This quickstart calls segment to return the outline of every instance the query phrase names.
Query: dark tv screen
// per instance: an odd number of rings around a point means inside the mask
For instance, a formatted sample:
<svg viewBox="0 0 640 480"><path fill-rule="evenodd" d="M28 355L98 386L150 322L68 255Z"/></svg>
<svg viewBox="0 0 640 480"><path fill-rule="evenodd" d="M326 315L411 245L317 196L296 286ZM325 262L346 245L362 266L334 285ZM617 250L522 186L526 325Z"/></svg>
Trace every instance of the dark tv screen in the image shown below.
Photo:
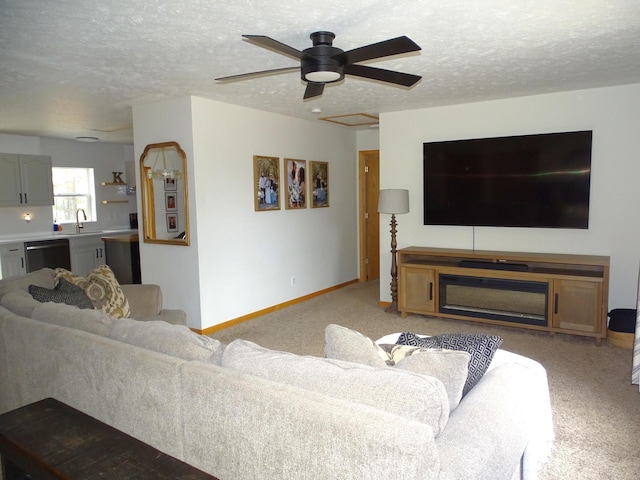
<svg viewBox="0 0 640 480"><path fill-rule="evenodd" d="M588 229L592 131L556 133L424 143L424 225L451 225Z"/></svg>

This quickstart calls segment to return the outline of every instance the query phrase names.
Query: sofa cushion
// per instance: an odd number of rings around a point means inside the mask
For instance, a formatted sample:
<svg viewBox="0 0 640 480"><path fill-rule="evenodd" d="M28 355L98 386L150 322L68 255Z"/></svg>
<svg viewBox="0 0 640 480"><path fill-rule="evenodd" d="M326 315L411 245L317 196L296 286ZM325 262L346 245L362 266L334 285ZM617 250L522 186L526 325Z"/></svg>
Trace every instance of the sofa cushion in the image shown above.
<svg viewBox="0 0 640 480"><path fill-rule="evenodd" d="M223 348L221 343L217 340L207 336L197 334L184 325L174 325L160 320L141 321L130 319L121 319L116 322L109 335L110 338L126 343L187 360L197 360L219 364Z"/></svg>
<svg viewBox="0 0 640 480"><path fill-rule="evenodd" d="M114 319L100 310L88 309L83 309L62 303L56 303L48 302L46 303L41 303L33 309L32 317L33 319L52 324L84 331L102 336L107 336L112 328L115 321Z"/></svg>
<svg viewBox="0 0 640 480"><path fill-rule="evenodd" d="M0 298L12 290L21 290L27 293L29 285L35 285L46 288L52 289L55 287L54 278L54 270L48 268L44 268L39 270L22 275L10 277L4 279L0 279Z"/></svg>
<svg viewBox="0 0 640 480"><path fill-rule="evenodd" d="M86 277L76 275L66 269L60 268L55 269L55 283L57 284L62 277L66 280L81 287L92 302L95 308L100 309L114 318L124 318L130 316L130 310L128 301L123 292L112 270L106 265L101 265L88 273Z"/></svg>
<svg viewBox="0 0 640 480"><path fill-rule="evenodd" d="M379 345L369 338L358 332L341 326L332 324L327 326L325 330L325 356L330 358L358 363L380 368L387 366L396 368L434 377L442 382L448 395L450 412L456 408L462 397L462 392L468 375L469 353L460 351L437 349L430 349L419 347L399 345Z"/></svg>
<svg viewBox="0 0 640 480"><path fill-rule="evenodd" d="M326 357L329 358L359 363L375 367L381 367L393 365L393 362L386 351L368 337L356 331L334 324L330 324L325 329L325 337L324 352Z"/></svg>
<svg viewBox="0 0 640 480"><path fill-rule="evenodd" d="M453 350L460 350L468 352L471 356L468 368L468 376L463 391L463 396L467 394L480 380L487 370L496 351L504 341L501 337L478 334L452 333L429 337L420 337L413 333L409 332L405 332L401 334L396 343L403 345L407 345L430 348L439 348Z"/></svg>
<svg viewBox="0 0 640 480"><path fill-rule="evenodd" d="M296 386L311 391L321 392L329 396L367 405L427 424L432 428L436 438L442 432L449 418L449 402L442 382L434 378L405 371L400 371L389 368L375 368L365 365L311 356L301 356L286 352L270 350L244 340L235 340L228 345L222 354L222 366L280 383Z"/></svg>
<svg viewBox="0 0 640 480"><path fill-rule="evenodd" d="M27 291L19 290L13 290L1 297L0 304L14 313L20 316L28 317L30 318L35 307L41 303L34 299Z"/></svg>
<svg viewBox="0 0 640 480"><path fill-rule="evenodd" d="M63 278L60 278L57 285L54 289L50 289L29 284L28 291L34 299L40 302L49 302L62 303L79 307L81 309L94 309L93 304L82 288L69 282Z"/></svg>

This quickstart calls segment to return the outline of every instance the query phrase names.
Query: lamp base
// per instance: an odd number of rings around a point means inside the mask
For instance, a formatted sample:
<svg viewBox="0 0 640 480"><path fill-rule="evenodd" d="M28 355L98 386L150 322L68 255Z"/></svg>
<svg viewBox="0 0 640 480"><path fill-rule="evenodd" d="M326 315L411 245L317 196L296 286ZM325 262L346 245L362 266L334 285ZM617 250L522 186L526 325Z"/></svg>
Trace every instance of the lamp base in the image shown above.
<svg viewBox="0 0 640 480"><path fill-rule="evenodd" d="M398 310L398 306L396 302L392 302L385 310L386 313L395 314L400 314L400 311Z"/></svg>

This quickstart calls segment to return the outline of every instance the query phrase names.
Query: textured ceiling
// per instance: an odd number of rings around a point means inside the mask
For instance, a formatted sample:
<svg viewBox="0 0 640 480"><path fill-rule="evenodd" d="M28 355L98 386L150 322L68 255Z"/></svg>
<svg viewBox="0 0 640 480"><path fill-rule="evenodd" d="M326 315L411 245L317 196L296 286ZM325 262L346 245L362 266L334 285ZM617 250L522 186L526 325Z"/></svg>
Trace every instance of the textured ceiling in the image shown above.
<svg viewBox="0 0 640 480"><path fill-rule="evenodd" d="M0 132L62 138L94 136L105 142L132 143L131 105L188 95L194 95L308 119L357 113L377 116L381 112L640 82L640 2L636 0L313 0L0 0ZM310 47L309 33L324 29L337 34L333 45L345 50L407 34L423 51L367 63L372 66L422 75L423 79L410 89L352 77L326 87L323 96L303 102L304 85L297 72L228 83L215 83L215 77L297 65L295 60L243 41L241 34L266 35L300 50ZM311 113L319 107L322 114Z"/></svg>

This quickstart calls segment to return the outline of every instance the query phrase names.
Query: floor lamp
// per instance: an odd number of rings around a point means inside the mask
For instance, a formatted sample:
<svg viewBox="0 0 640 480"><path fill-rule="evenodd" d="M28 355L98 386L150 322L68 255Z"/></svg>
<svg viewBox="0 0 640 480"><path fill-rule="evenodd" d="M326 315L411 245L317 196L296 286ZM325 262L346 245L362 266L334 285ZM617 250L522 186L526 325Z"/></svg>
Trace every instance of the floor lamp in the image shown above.
<svg viewBox="0 0 640 480"><path fill-rule="evenodd" d="M385 311L389 313L399 313L397 299L397 268L396 249L397 245L396 238L396 224L395 215L409 213L409 194L408 190L402 189L387 189L379 191L378 213L391 214L391 252L392 256L391 273L391 296L392 300L391 304Z"/></svg>

